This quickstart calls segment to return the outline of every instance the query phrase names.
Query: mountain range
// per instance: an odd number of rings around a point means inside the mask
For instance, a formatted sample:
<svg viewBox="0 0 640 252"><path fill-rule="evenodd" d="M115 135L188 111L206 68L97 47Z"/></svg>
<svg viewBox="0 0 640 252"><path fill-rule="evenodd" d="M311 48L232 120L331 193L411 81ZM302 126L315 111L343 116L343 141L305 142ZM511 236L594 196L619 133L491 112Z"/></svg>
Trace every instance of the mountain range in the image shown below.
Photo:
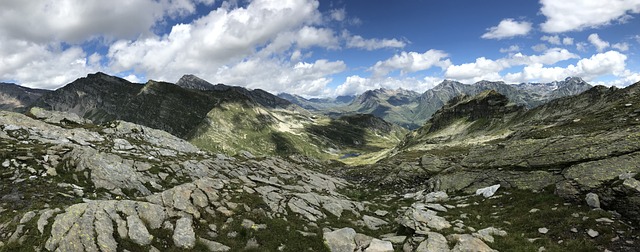
<svg viewBox="0 0 640 252"><path fill-rule="evenodd" d="M4 92L10 110L19 111L32 107L75 113L96 123L104 123L114 120L123 120L166 131L176 136L186 139L207 150L218 151L234 155L244 151L266 155L302 154L323 159L336 159L351 163L374 162L385 156L387 151L402 140L408 129L417 129L448 101L459 95L474 95L486 90L496 90L514 102L527 108L532 108L552 99L582 92L592 86L578 78L568 78L563 81L543 84L535 83L509 85L502 82L492 82L484 81L469 85L451 81L445 81L422 94L413 91L381 89L367 91L357 96L347 96L319 99L306 99L299 96L281 93L277 96L260 89L249 90L245 88L220 84L212 84L193 75L185 75L175 83L160 82L151 80L144 84L132 83L124 79L96 72L54 91L34 90L9 84ZM375 125L386 125L390 122L400 126L384 126L385 130L357 122L359 120L369 121L380 120ZM377 118L362 117L370 114Z"/></svg>
<svg viewBox="0 0 640 252"><path fill-rule="evenodd" d="M320 106L312 106L309 100L291 95L281 94L279 96L301 106L306 106L312 110L334 116L356 113L366 113L375 115L389 121L410 129L415 129L423 125L431 116L449 100L460 95L474 95L486 90L495 90L507 96L512 102L532 108L554 99L566 96L578 94L593 87L578 77L571 77L564 80L550 83L533 83L507 84L500 82L481 81L474 84L464 84L459 82L447 80L421 94L413 91L400 89L396 90L380 89L367 91L359 95L347 104L342 104L330 101Z"/></svg>
<svg viewBox="0 0 640 252"><path fill-rule="evenodd" d="M298 106L260 89L250 90L240 87L228 86L221 84L213 85L193 75L185 75L176 84L163 82L149 81L144 84L132 83L124 79L96 72L54 91L41 91L42 96L24 103L18 109L37 107L49 110L71 112L99 124L117 120L127 121L166 131L174 135L190 141L204 149L223 152L234 155L242 152L255 153L262 156L269 155L279 155L302 154L323 159L339 159L344 162L351 160L365 160L374 156L380 156L377 152L386 150L399 142L407 131L400 127L367 115L351 114L336 118L313 114ZM35 92L23 87L23 93L15 96L22 97ZM361 120L369 122L380 121L370 125L357 122Z"/></svg>
<svg viewBox="0 0 640 252"><path fill-rule="evenodd" d="M0 214L0 251L440 251L638 251L640 247L640 213L640 82L624 88L591 86L576 77L553 83L508 85L497 82L481 82L471 85L447 81L422 94L404 90L372 90L352 98L308 100L321 106L307 109L264 91L209 83L190 74L173 83L151 81L141 84L96 72L54 91L36 91L7 84L8 109L18 112L0 111ZM408 120L420 114L430 114L424 124L411 131L376 116L356 111L364 107L392 118Z"/></svg>

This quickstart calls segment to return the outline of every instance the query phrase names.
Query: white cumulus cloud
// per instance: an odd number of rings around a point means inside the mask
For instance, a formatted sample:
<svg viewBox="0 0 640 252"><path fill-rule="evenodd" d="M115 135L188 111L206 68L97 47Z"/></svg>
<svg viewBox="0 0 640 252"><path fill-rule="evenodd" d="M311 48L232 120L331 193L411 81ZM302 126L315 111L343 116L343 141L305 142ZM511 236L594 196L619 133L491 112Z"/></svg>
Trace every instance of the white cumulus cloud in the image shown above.
<svg viewBox="0 0 640 252"><path fill-rule="evenodd" d="M431 49L423 53L413 52L402 52L384 61L379 61L369 69L373 72L373 75L378 77L386 75L395 70L400 70L402 74L414 72L429 69L433 67L439 67L444 69L451 64L448 58L448 54L443 51Z"/></svg>
<svg viewBox="0 0 640 252"><path fill-rule="evenodd" d="M520 51L520 47L517 45L512 45L507 48L501 48L498 50L502 53L511 53Z"/></svg>
<svg viewBox="0 0 640 252"><path fill-rule="evenodd" d="M570 37L565 37L564 39L563 37L562 43L565 45L572 45L574 43L574 39Z"/></svg>
<svg viewBox="0 0 640 252"><path fill-rule="evenodd" d="M579 56L565 49L557 48L553 48L546 50L542 55L530 55L530 56L519 53L514 55L509 58L503 60L509 62L509 66L524 65L537 64L552 65L562 61L579 58Z"/></svg>
<svg viewBox="0 0 640 252"><path fill-rule="evenodd" d="M553 65L559 62L571 59L577 59L579 56L568 51L569 50L558 48L552 48L547 50L543 54L537 55L527 55L520 53L513 54L507 57L494 60L481 57L475 60L475 62L449 66L446 70L445 75L446 78L468 83L473 83L482 80L503 80L501 72L515 66L525 66L525 69L533 67L548 65Z"/></svg>
<svg viewBox="0 0 640 252"><path fill-rule="evenodd" d="M610 43L601 39L597 33L593 33L588 36L588 41L594 46L595 46L598 52L602 52L602 51L610 46Z"/></svg>
<svg viewBox="0 0 640 252"><path fill-rule="evenodd" d="M583 52L587 51L588 44L585 42L580 42L576 43L576 49L579 51Z"/></svg>
<svg viewBox="0 0 640 252"><path fill-rule="evenodd" d="M612 48L614 48L624 52L624 51L628 51L629 49L629 44L625 42L621 42L623 43L617 43L612 45Z"/></svg>
<svg viewBox="0 0 640 252"><path fill-rule="evenodd" d="M539 52L545 51L549 48L544 44L537 44L531 47L534 51Z"/></svg>
<svg viewBox="0 0 640 252"><path fill-rule="evenodd" d="M616 51L607 51L607 52L595 54L589 58L580 59L576 64L571 64L565 67L544 67L542 63L538 63L526 66L521 72L515 73L510 73L505 75L504 79L511 82L526 82L533 81L548 82L561 79L570 76L577 76L589 81L601 76L607 75L622 76L624 77L627 72L625 63L627 56Z"/></svg>
<svg viewBox="0 0 640 252"><path fill-rule="evenodd" d="M586 28L594 28L610 24L615 21L623 21L629 18L628 14L640 13L640 0L609 0L605 1L593 0L539 0L542 5L541 12L548 19L541 25L542 31L550 33L559 33L571 31L582 30Z"/></svg>
<svg viewBox="0 0 640 252"><path fill-rule="evenodd" d="M385 48L402 48L406 46L406 42L396 39L366 39L358 35L353 35L355 36L348 35L346 43L346 48L358 48L368 50L370 51Z"/></svg>
<svg viewBox="0 0 640 252"><path fill-rule="evenodd" d="M487 32L481 36L481 38L488 39L498 39L511 38L511 37L527 35L532 29L532 25L530 22L522 21L517 21L513 19L504 19L496 26L487 29Z"/></svg>
<svg viewBox="0 0 640 252"><path fill-rule="evenodd" d="M54 49L32 43L27 43L19 41L0 41L0 78L10 80L17 80L20 84L28 87L37 88L54 89L59 87L72 81L78 77L83 76L90 72L102 71L102 67L95 62L96 56L89 56L89 59L95 60L87 60L87 55L80 47L73 47L63 50L58 48Z"/></svg>
<svg viewBox="0 0 640 252"><path fill-rule="evenodd" d="M295 0L277 3L264 0L255 0L245 7L228 10L220 8L197 20L190 24L181 24L174 26L168 35L158 36L132 41L122 40L111 45L108 56L111 60L111 67L117 70L135 69L157 79L172 80L179 78L184 72L203 73L240 61L256 53L256 48L262 46L271 53L276 53L285 50L294 44L303 47L325 44L333 45L332 31L307 26L320 21L321 15L317 9L318 2L311 0ZM282 48L273 48L279 43L283 43ZM281 33L291 37L279 37Z"/></svg>
<svg viewBox="0 0 640 252"><path fill-rule="evenodd" d="M16 39L40 43L45 43L52 41L77 43L101 37L109 39L132 39L142 35L151 35L151 29L166 16L182 16L194 13L196 2L207 4L212 1L170 0L138 0L134 1L126 0L95 1L75 0L66 0L62 1L54 0L24 1L20 0L3 0L0 4L0 34Z"/></svg>
<svg viewBox="0 0 640 252"><path fill-rule="evenodd" d="M544 35L546 36L542 36L541 39L542 41L546 41L550 43L550 44L557 45L561 45L561 40L559 36L557 35L552 36Z"/></svg>
<svg viewBox="0 0 640 252"><path fill-rule="evenodd" d="M446 70L445 75L446 79L452 79L457 80L462 82L471 83L476 82L482 80L496 80L501 78L499 72L509 67L509 63L501 60L496 61L483 57L479 57L475 62L449 66Z"/></svg>
<svg viewBox="0 0 640 252"><path fill-rule="evenodd" d="M324 96L328 95L328 90L327 86L332 80L329 76L346 70L346 64L341 61L318 60L314 62L302 62L294 63L272 59L251 58L234 65L219 68L215 73L202 73L198 75L208 80L213 83L224 83L230 85L237 85L255 89L259 88L274 93L286 92L308 96Z"/></svg>

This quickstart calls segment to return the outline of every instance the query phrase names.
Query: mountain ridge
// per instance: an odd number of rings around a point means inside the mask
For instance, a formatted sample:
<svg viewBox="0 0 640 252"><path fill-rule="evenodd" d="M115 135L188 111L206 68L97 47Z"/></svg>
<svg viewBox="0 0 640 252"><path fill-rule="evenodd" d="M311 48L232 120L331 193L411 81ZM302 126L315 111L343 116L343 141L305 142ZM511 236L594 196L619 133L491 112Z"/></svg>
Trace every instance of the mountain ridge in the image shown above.
<svg viewBox="0 0 640 252"><path fill-rule="evenodd" d="M26 87L21 86L13 83L0 83L0 110L5 110L17 112L25 112L27 107L41 96L46 93L51 91L40 89L34 89Z"/></svg>
<svg viewBox="0 0 640 252"><path fill-rule="evenodd" d="M507 96L511 101L529 108L536 107L551 100L566 96L578 94L592 87L579 77L568 77L564 80L547 83L530 83L510 84L500 81L481 81L471 84L464 84L460 82L451 80L445 80L434 87L422 93L401 89L392 90L383 88L372 90L368 90L356 96L349 104L329 103L320 106L312 104L307 100L301 97L287 94L282 95L281 97L299 105L336 118L342 115L360 113L370 113L409 129L416 129L420 127L440 108L445 105L447 101L459 95L474 95L486 90L495 90ZM325 98L329 101L336 98Z"/></svg>
<svg viewBox="0 0 640 252"><path fill-rule="evenodd" d="M79 79L57 90L46 94L30 106L51 110L74 113L99 124L115 120L122 120L166 131L181 138L186 139L205 149L235 155L248 151L260 156L302 154L323 159L338 159L346 154L358 152L358 157L340 160L346 162L357 162L396 144L405 133L404 129L371 119L361 119L377 123L373 126L385 126L386 130L382 131L354 120L348 121L313 115L305 109L260 89L251 90L221 84L211 85L196 77L187 75L176 84L151 80L144 84L132 83L124 79L100 73L95 73ZM335 130L340 128L350 129L346 131Z"/></svg>
<svg viewBox="0 0 640 252"><path fill-rule="evenodd" d="M221 86L224 90L189 90L172 83L153 81L138 85L115 77L95 73L45 97L46 105L70 111L52 111L34 107L24 114L0 111L0 178L8 183L0 183L0 251L116 251L122 249L133 251L228 251L244 249L266 251L335 251L346 246L348 251L417 251L434 246L443 251L493 250L558 251L637 251L639 247L640 202L640 82L623 89L597 86L579 94L559 98L528 109L507 95L490 88L472 95L460 94L449 100L419 129L407 134L407 130L370 114L353 114L335 118L264 106L245 93ZM155 128L109 118L118 116L141 120L174 130L173 125L196 124L208 133L203 143L242 144L233 157ZM319 151L337 158L330 160L307 157ZM440 88L450 91L466 87L450 82ZM101 122L96 123L71 113L72 109ZM242 149L264 145L268 148L252 153ZM478 87L501 86L494 82L481 82ZM559 86L545 85L548 95ZM383 89L375 97L390 97Z"/></svg>

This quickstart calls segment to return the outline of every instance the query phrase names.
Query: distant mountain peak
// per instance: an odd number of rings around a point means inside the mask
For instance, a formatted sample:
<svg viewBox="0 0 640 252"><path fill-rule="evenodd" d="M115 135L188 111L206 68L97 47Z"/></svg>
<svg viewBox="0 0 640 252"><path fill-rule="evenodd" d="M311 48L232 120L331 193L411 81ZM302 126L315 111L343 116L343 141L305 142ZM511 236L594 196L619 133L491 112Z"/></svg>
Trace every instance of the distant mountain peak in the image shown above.
<svg viewBox="0 0 640 252"><path fill-rule="evenodd" d="M443 80L439 85L445 85L458 84L462 84L461 82L453 80L447 79Z"/></svg>
<svg viewBox="0 0 640 252"><path fill-rule="evenodd" d="M563 81L559 81L551 82L559 86L573 85L577 85L581 86L585 85L589 85L588 83L581 78L579 77L568 77Z"/></svg>
<svg viewBox="0 0 640 252"><path fill-rule="evenodd" d="M445 88L456 87L454 86L464 85L463 83L456 81L447 79L443 81L440 84L436 85L433 89L437 90Z"/></svg>
<svg viewBox="0 0 640 252"><path fill-rule="evenodd" d="M86 78L84 79L93 80L102 80L110 82L120 82L124 81L125 82L130 82L125 79L114 76L112 76L102 72L97 72L93 74L88 74Z"/></svg>
<svg viewBox="0 0 640 252"><path fill-rule="evenodd" d="M214 90L215 86L207 81L196 76L191 74L187 74L183 76L175 83L175 84L183 88L189 89L202 90Z"/></svg>

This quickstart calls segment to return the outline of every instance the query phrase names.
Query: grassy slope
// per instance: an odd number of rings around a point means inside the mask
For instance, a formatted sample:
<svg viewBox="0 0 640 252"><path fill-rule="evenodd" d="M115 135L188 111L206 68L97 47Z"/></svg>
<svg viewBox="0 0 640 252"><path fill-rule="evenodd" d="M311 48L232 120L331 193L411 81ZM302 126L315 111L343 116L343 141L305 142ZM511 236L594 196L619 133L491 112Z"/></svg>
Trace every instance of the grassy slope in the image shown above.
<svg viewBox="0 0 640 252"><path fill-rule="evenodd" d="M377 161L382 154L396 145L401 139L405 131L397 127L386 133L351 125L343 121L322 117L311 118L297 113L284 110L268 110L258 106L236 103L226 103L213 109L208 113L206 122L199 125L190 141L199 147L205 149L235 155L244 150L248 151L255 155L280 155L301 154L321 159L336 159L349 163L369 163ZM344 155L356 153L361 156L341 159Z"/></svg>

